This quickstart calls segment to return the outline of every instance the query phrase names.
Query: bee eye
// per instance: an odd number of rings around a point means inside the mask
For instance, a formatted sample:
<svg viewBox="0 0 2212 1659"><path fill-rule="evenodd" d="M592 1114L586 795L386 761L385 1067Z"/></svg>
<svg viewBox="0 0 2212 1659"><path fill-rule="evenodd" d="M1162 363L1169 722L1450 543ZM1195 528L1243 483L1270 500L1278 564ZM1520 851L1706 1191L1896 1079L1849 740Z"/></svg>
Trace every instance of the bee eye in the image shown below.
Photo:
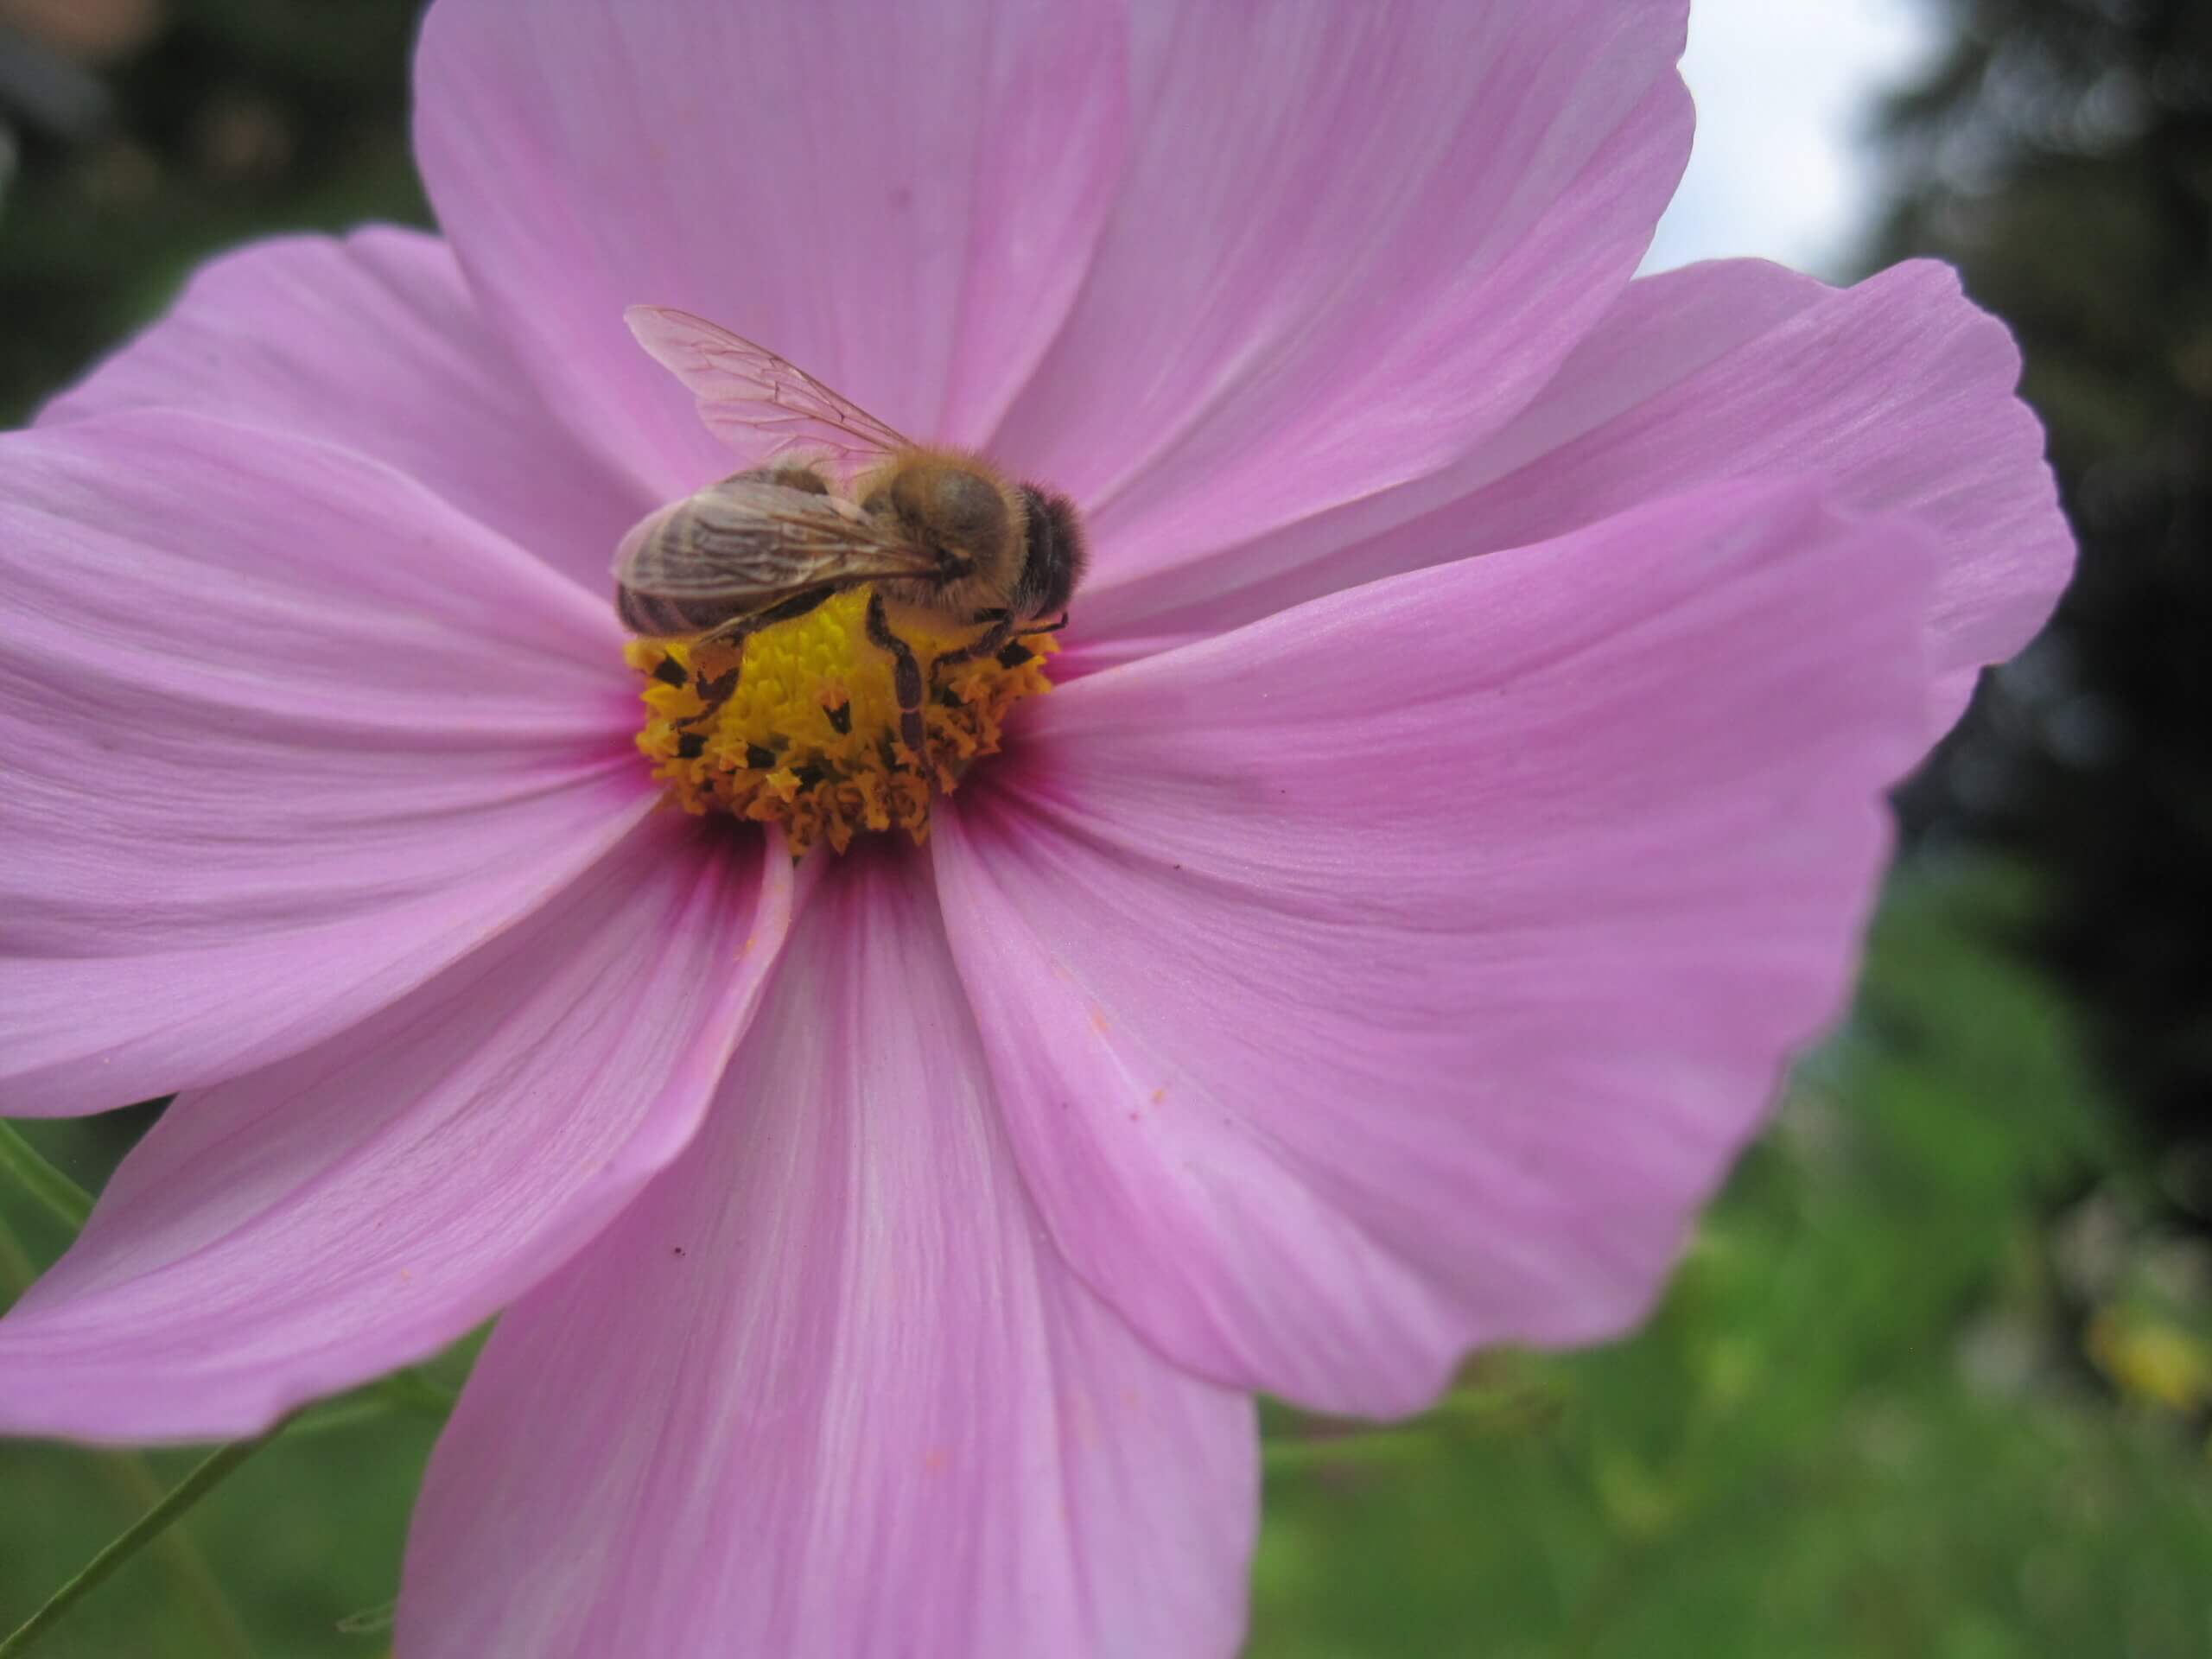
<svg viewBox="0 0 2212 1659"><path fill-rule="evenodd" d="M931 518L944 538L969 547L988 543L1004 533L1007 511L999 493L988 480L973 474L948 468L937 474L931 485Z"/></svg>

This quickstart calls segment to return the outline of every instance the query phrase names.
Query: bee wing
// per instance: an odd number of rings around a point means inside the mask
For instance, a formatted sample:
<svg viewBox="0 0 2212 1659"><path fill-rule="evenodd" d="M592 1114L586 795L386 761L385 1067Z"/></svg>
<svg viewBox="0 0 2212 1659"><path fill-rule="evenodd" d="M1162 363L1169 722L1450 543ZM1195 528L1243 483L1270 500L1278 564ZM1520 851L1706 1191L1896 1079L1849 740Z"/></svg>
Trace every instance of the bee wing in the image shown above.
<svg viewBox="0 0 2212 1659"><path fill-rule="evenodd" d="M824 584L850 585L881 578L929 576L938 569L936 555L904 539L893 528L836 498L789 488L761 480L739 477L656 512L632 530L618 550L613 571L620 585L640 595L675 601L717 601L746 609L757 608Z"/></svg>
<svg viewBox="0 0 2212 1659"><path fill-rule="evenodd" d="M641 305L627 308L625 320L641 346L692 391L709 430L756 465L793 450L827 452L849 476L893 449L913 448L912 442L779 356L697 316L671 308Z"/></svg>

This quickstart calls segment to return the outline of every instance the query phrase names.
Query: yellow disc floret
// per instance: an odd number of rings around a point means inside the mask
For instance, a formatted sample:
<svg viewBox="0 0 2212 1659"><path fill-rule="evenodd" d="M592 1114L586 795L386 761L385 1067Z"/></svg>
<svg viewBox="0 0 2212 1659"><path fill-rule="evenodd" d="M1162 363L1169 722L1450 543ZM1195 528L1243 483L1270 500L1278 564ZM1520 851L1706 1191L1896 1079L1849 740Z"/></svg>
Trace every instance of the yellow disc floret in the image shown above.
<svg viewBox="0 0 2212 1659"><path fill-rule="evenodd" d="M898 631L922 667L926 755L914 756L901 740L891 655L868 641L865 620L868 589L838 594L809 613L754 632L739 650L725 645L673 639L633 639L626 659L645 676L645 723L636 741L677 803L694 815L719 810L782 827L794 857L824 838L841 853L860 830L905 830L918 844L926 839L931 794L954 791L970 763L999 749L1002 716L1014 702L1051 689L1042 660L1057 648L1051 634L1028 634L996 652L938 666L937 657L970 644L982 630L941 636L903 625Z"/></svg>

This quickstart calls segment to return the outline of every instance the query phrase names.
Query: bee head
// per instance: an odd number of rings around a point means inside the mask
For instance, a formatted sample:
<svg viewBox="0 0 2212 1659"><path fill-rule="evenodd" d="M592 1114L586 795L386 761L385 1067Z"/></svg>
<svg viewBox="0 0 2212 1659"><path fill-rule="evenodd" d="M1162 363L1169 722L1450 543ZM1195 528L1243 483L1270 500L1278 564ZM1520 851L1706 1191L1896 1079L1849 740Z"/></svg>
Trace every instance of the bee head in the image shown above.
<svg viewBox="0 0 2212 1659"><path fill-rule="evenodd" d="M1065 613L1086 566L1087 551L1074 507L1065 498L1025 484L1020 489L1027 520L1025 557L1010 607L1017 618L1040 620Z"/></svg>

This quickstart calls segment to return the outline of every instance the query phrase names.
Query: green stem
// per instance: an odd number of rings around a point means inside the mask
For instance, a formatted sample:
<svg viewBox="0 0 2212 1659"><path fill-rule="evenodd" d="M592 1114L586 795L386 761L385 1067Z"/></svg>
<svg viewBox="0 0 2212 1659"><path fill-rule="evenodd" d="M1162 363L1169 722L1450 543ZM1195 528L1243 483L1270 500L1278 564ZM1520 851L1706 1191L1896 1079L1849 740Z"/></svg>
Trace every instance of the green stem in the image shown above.
<svg viewBox="0 0 2212 1659"><path fill-rule="evenodd" d="M83 1188L54 1166L9 1122L0 1119L0 1168L14 1177L29 1194L64 1224L73 1236L92 1209L92 1198Z"/></svg>
<svg viewBox="0 0 2212 1659"><path fill-rule="evenodd" d="M1263 1469L1270 1474L1294 1472L1312 1466L1424 1460L1433 1456L1437 1446L1457 1438L1539 1427L1565 1403L1560 1392L1548 1385L1532 1384L1512 1389L1483 1390L1465 1388L1446 1397L1426 1415L1396 1424L1374 1425L1287 1437L1268 1436L1262 1446Z"/></svg>
<svg viewBox="0 0 2212 1659"><path fill-rule="evenodd" d="M59 1590L24 1624L0 1642L0 1659L18 1659L74 1605L166 1529L280 1432L280 1428L253 1440L232 1442L213 1452L157 1503L100 1552Z"/></svg>
<svg viewBox="0 0 2212 1659"><path fill-rule="evenodd" d="M176 1598L188 1608L213 1652L243 1659L251 1653L250 1643L215 1576L185 1531L181 1529L166 1533L153 1541L149 1552ZM85 1448L99 1479L133 1516L141 1514L162 1499L162 1485L143 1457L125 1450L102 1451ZM0 1214L0 1311L4 1311L37 1276L36 1266ZM45 1167L64 1198L79 1189L24 1146L35 1167ZM20 1173L22 1166L0 1154L0 1160ZM67 1221L69 1216L58 1207L54 1212ZM0 1121L0 1132L10 1128Z"/></svg>
<svg viewBox="0 0 2212 1659"><path fill-rule="evenodd" d="M1288 1474L1319 1466L1378 1466L1390 1464L1426 1462L1433 1457L1439 1439L1427 1425L1417 1424L1402 1427L1386 1427L1291 1440L1270 1439L1262 1445L1262 1468L1268 1475Z"/></svg>
<svg viewBox="0 0 2212 1659"><path fill-rule="evenodd" d="M153 1542L151 1552L175 1593L192 1611L213 1651L242 1658L251 1653L250 1643L213 1573L182 1529L166 1533ZM161 1502L161 1486L143 1458L128 1451L92 1452L91 1456L104 1482L137 1514ZM35 1267L4 1221L0 1217L0 1309L4 1309L35 1277Z"/></svg>
<svg viewBox="0 0 2212 1659"><path fill-rule="evenodd" d="M216 1576L192 1540L188 1528L170 1529L149 1544L147 1552L167 1580L173 1596L189 1611L207 1646L205 1650L232 1659L248 1659L252 1646ZM118 1451L92 1454L102 1482L116 1495L127 1515L140 1516L150 1510L163 1497L161 1484L143 1458L134 1452Z"/></svg>

